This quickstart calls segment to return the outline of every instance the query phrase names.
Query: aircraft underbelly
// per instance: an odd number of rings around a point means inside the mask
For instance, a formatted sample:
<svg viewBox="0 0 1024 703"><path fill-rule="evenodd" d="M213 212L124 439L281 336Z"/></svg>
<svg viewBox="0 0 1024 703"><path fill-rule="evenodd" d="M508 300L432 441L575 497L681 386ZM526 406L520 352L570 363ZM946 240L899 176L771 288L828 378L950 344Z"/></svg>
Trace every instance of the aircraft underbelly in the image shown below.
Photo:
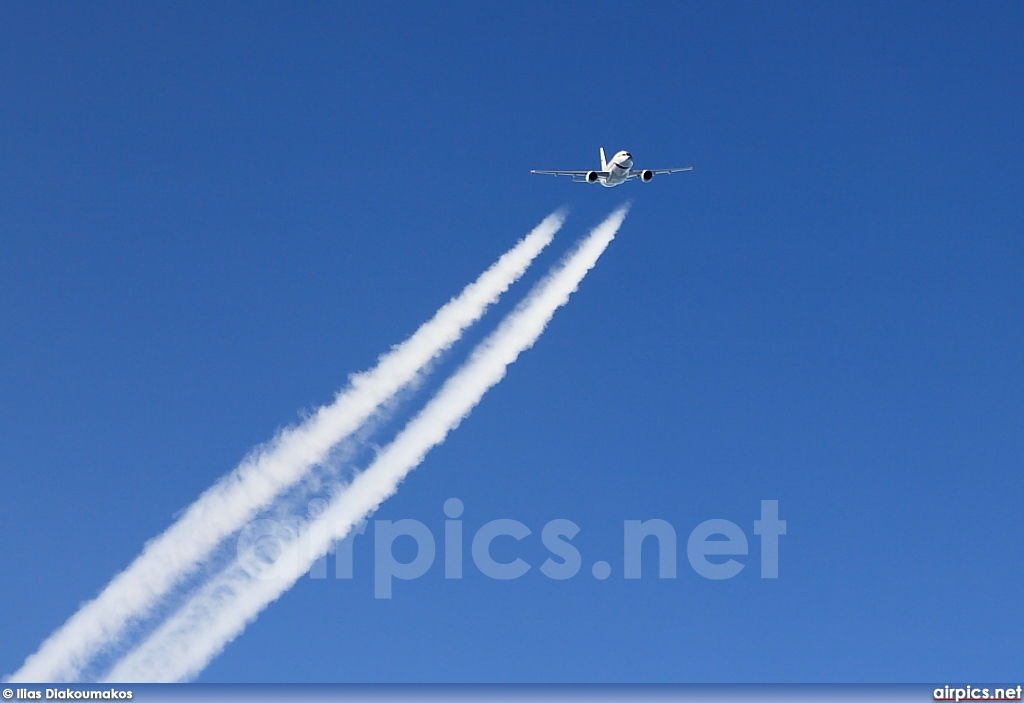
<svg viewBox="0 0 1024 703"><path fill-rule="evenodd" d="M613 187L620 184L626 180L628 175L628 171L625 171L620 174L617 170L613 170L608 177L602 180L602 184L606 187Z"/></svg>

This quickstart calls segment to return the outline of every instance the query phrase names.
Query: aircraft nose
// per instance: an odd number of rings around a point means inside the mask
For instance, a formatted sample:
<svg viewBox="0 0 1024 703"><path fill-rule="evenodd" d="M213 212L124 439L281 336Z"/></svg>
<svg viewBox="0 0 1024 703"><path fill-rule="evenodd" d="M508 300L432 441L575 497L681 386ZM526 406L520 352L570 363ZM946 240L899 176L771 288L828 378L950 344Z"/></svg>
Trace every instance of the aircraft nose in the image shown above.
<svg viewBox="0 0 1024 703"><path fill-rule="evenodd" d="M625 152L625 156L628 158L632 158L631 154L629 152Z"/></svg>

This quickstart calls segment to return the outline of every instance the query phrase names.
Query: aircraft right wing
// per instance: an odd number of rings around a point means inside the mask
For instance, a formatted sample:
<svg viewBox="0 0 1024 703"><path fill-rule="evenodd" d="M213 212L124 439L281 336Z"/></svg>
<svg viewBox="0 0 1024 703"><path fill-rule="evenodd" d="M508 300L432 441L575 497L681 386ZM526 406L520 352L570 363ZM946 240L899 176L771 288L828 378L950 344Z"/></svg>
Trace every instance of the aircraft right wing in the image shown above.
<svg viewBox="0 0 1024 703"><path fill-rule="evenodd" d="M588 174L592 173L599 177L607 177L611 174L606 171L560 171L538 170L531 170L530 174L536 174L560 176L571 176L575 182L586 182L586 178Z"/></svg>

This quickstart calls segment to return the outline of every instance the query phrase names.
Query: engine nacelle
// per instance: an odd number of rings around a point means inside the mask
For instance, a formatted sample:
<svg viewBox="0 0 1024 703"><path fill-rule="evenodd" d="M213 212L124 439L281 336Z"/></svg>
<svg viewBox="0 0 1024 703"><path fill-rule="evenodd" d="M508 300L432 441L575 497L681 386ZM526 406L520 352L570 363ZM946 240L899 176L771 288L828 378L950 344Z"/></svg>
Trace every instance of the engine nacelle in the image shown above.
<svg viewBox="0 0 1024 703"><path fill-rule="evenodd" d="M655 175L653 171L649 170L643 170L640 174L640 178L642 182L647 183L651 181Z"/></svg>
<svg viewBox="0 0 1024 703"><path fill-rule="evenodd" d="M597 172L591 171L586 174L585 178L587 183L595 183L599 180L599 176Z"/></svg>

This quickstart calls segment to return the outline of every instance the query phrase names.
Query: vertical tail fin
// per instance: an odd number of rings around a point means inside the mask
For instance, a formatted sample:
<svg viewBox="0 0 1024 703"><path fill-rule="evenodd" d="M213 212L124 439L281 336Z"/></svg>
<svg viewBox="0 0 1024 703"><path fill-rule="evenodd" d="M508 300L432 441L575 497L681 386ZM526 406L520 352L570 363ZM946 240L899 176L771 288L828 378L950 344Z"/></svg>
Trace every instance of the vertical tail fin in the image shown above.
<svg viewBox="0 0 1024 703"><path fill-rule="evenodd" d="M603 147L600 147L599 150L600 156L601 170L602 172L607 171L607 162L605 157L605 153Z"/></svg>

